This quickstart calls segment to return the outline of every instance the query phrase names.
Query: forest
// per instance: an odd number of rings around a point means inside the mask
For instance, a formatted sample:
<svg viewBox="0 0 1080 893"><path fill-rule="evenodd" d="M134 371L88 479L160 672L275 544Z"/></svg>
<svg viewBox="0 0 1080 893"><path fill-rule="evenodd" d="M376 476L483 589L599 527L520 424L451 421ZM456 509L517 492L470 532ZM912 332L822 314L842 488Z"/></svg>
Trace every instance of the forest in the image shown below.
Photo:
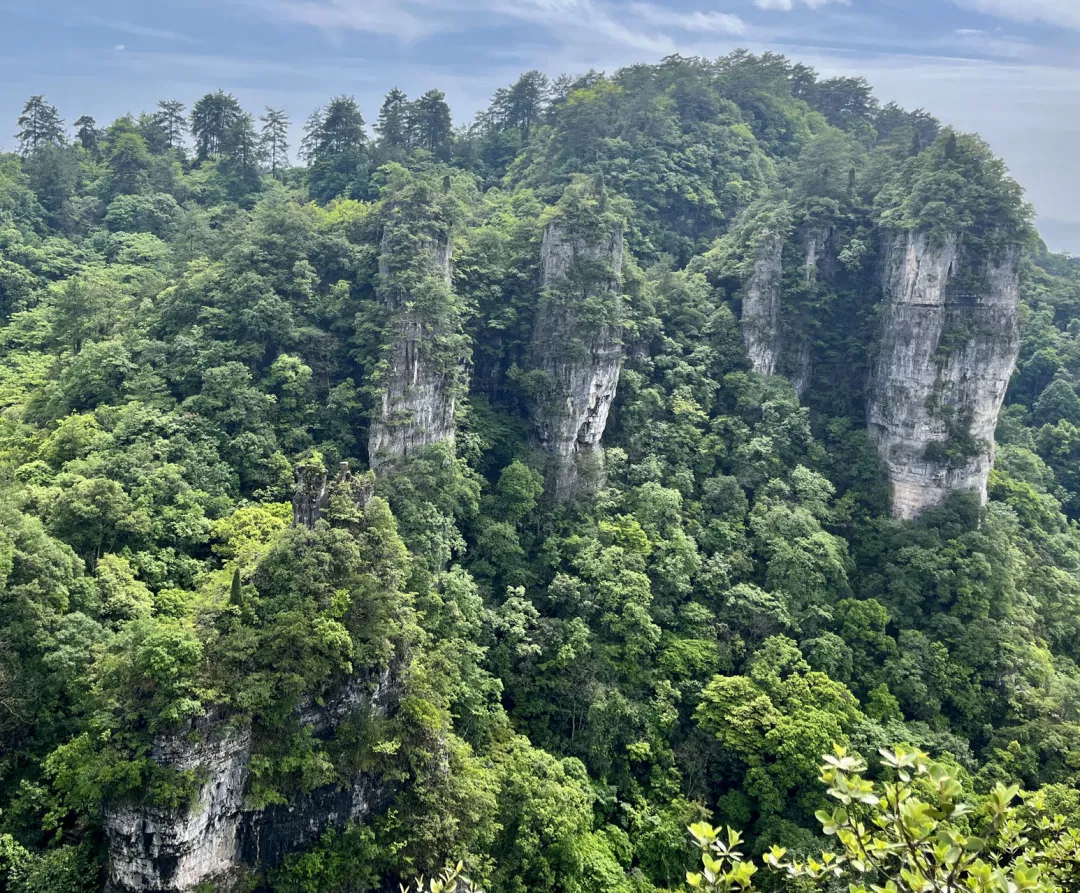
<svg viewBox="0 0 1080 893"><path fill-rule="evenodd" d="M717 60L681 58L553 80L534 70L500 91L472 124L455 126L444 93L389 93L377 111L337 95L300 125L272 107L257 115L223 90L103 124L33 95L18 120L16 149L0 157L0 892L39 893L266 891L292 893L481 889L495 893L648 893L683 890L1066 892L1080 890L1080 757L1080 261L1046 250L1020 188L983 140L876 98L863 78L826 78L781 56L738 51Z"/></svg>

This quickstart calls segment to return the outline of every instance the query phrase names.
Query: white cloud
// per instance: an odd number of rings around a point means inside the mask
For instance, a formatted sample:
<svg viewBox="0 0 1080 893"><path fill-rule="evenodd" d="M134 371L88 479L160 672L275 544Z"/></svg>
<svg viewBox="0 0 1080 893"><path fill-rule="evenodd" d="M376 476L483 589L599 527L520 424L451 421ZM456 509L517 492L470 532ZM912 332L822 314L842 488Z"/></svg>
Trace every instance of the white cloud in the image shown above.
<svg viewBox="0 0 1080 893"><path fill-rule="evenodd" d="M845 4L849 4L849 0L755 0L755 5L760 8L766 10L792 11L799 2L805 5L812 9L816 9L833 2Z"/></svg>
<svg viewBox="0 0 1080 893"><path fill-rule="evenodd" d="M190 43L194 42L192 38L178 32L166 29L145 26L130 22L118 20L107 20L95 18L91 18L89 23L123 33L146 38L178 41Z"/></svg>
<svg viewBox="0 0 1080 893"><path fill-rule="evenodd" d="M404 4L397 2L374 3L352 2L345 0L260 0L233 0L238 3L248 6L283 24L296 24L317 27L330 33L346 30L396 37L410 41L444 30L435 20L433 15L426 16L416 15Z"/></svg>
<svg viewBox="0 0 1080 893"><path fill-rule="evenodd" d="M952 45L968 53L1000 59L1014 60L1033 59L1038 55L1039 49L1029 42L1003 34L1000 29L990 32L978 29L962 28L955 31L950 39L937 39L936 44L945 47Z"/></svg>
<svg viewBox="0 0 1080 893"><path fill-rule="evenodd" d="M954 0L958 5L984 13L1023 22L1040 22L1080 29L1080 2L1076 0Z"/></svg>
<svg viewBox="0 0 1080 893"><path fill-rule="evenodd" d="M117 51L125 51L126 48L124 44L118 44L113 48Z"/></svg>
<svg viewBox="0 0 1080 893"><path fill-rule="evenodd" d="M646 3L632 3L629 8L630 14L645 24L655 25L659 27L670 27L684 31L715 33L737 36L745 32L746 26L742 19L737 15L715 11L698 11L684 12Z"/></svg>
<svg viewBox="0 0 1080 893"><path fill-rule="evenodd" d="M678 10L647 2L620 3L615 0L384 0L378 4L362 0L231 0L247 6L283 24L299 24L322 28L330 37L340 40L342 30L394 37L407 42L438 34L468 31L479 24L525 24L534 26L563 45L589 41L624 47L654 56L674 53L679 45L673 35L684 33L735 36L745 33L745 23L736 15L712 9ZM801 0L816 4L829 0Z"/></svg>

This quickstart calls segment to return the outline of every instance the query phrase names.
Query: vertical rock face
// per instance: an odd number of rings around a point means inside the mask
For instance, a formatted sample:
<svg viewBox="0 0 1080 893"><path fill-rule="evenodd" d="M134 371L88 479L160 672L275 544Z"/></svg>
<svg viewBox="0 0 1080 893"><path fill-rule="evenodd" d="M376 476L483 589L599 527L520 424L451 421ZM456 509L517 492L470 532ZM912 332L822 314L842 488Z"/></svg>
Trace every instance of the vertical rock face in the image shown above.
<svg viewBox="0 0 1080 893"><path fill-rule="evenodd" d="M748 358L754 372L765 375L775 374L780 351L780 310L782 283L783 236L777 233L766 235L757 250L751 274L743 290L741 318L742 334Z"/></svg>
<svg viewBox="0 0 1080 893"><path fill-rule="evenodd" d="M836 276L837 264L833 229L829 227L813 226L802 235L802 244L805 251L804 280L810 288L816 282L829 282ZM794 390L801 399L809 390L813 380L814 360L811 335L804 331L796 336L797 348L793 352L794 356L789 362L790 380Z"/></svg>
<svg viewBox="0 0 1080 893"><path fill-rule="evenodd" d="M389 229L384 234L379 264L381 285L379 296L391 312L390 336L385 387L369 432L369 459L371 467L377 471L395 460L406 458L430 445L453 440L455 431L456 396L461 363L452 368L439 341L454 335L452 318L429 305L431 296L407 294L400 286L401 270L395 266ZM420 277L427 289L444 289L448 297L451 287L451 246L449 233L439 233L420 240L420 267L428 275Z"/></svg>
<svg viewBox="0 0 1080 893"><path fill-rule="evenodd" d="M170 808L136 805L116 805L106 811L104 825L109 844L111 885L119 891L187 891L210 879L226 882L237 866L237 854L251 746L250 730L216 730L214 720L208 717L154 743L153 758L158 764L181 771L195 771L204 779L193 804L187 808Z"/></svg>
<svg viewBox="0 0 1080 893"><path fill-rule="evenodd" d="M360 773L344 785L327 785L301 795L286 805L273 805L263 809L245 809L252 744L251 728L229 727L212 714L154 742L153 758L160 766L196 772L201 784L193 803L186 807L168 808L136 804L111 804L105 811L104 824L109 846L110 889L119 893L192 893L201 885L213 884L215 889L231 889L249 866L276 866L286 854L314 843L328 827L338 827L371 814L385 795L374 778ZM400 696L394 673L388 669L375 679L354 679L325 703L301 706L297 717L317 737L326 737L343 719L363 713L386 716Z"/></svg>
<svg viewBox="0 0 1080 893"><path fill-rule="evenodd" d="M926 234L911 232L892 236L885 246L883 276L885 303L880 350L873 375L868 416L869 430L878 447L892 485L892 511L896 518L910 519L959 490L973 491L985 500L998 416L1019 351L1019 249L1015 246L999 249L979 262L956 236L935 244Z"/></svg>
<svg viewBox="0 0 1080 893"><path fill-rule="evenodd" d="M595 242L569 232L558 221L547 225L542 243L541 278L544 295L535 323L530 351L530 369L542 372L551 387L533 401L531 413L539 446L554 457L554 489L556 498L565 498L574 492L583 473L600 462L600 444L616 392L623 361L620 288L623 257L623 234L620 226ZM582 304L597 299L605 304L600 324L582 319Z"/></svg>
<svg viewBox="0 0 1080 893"><path fill-rule="evenodd" d="M312 529L323 516L330 503L331 495L338 494L346 496L360 512L364 511L374 492L374 479L371 472L358 476L352 475L347 462L341 462L336 480L331 481L320 465L301 464L295 471L295 487L293 501L293 525Z"/></svg>

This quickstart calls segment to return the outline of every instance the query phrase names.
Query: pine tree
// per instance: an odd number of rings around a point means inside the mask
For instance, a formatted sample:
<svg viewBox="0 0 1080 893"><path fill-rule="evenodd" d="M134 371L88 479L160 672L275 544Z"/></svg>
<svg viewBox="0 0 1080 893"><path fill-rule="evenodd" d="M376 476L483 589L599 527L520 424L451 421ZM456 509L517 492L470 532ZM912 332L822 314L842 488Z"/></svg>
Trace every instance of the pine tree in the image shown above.
<svg viewBox="0 0 1080 893"><path fill-rule="evenodd" d="M380 139L380 146L384 149L409 149L409 130L408 113L409 103L407 95L395 86L387 95L380 110L378 120L374 128Z"/></svg>
<svg viewBox="0 0 1080 893"><path fill-rule="evenodd" d="M127 132L120 135L116 141L108 161L111 173L110 182L113 195L138 193L145 187L152 161L151 156L145 141L140 134Z"/></svg>
<svg viewBox="0 0 1080 893"><path fill-rule="evenodd" d="M446 158L449 153L449 147L452 130L452 121L450 109L445 100L445 93L433 88L409 106L409 118L410 128L417 146L425 149L438 158Z"/></svg>
<svg viewBox="0 0 1080 893"><path fill-rule="evenodd" d="M155 155L162 155L171 149L168 135L157 115L141 113L136 124L138 133L143 137L151 153Z"/></svg>
<svg viewBox="0 0 1080 893"><path fill-rule="evenodd" d="M327 107L313 112L305 128L305 135L301 144L301 154L309 163L309 187L312 197L321 202L327 202L340 195L357 194L357 187L365 179L368 159L364 121L358 106L352 97L340 96L333 99Z"/></svg>
<svg viewBox="0 0 1080 893"><path fill-rule="evenodd" d="M221 152L223 143L229 130L243 113L237 98L218 89L215 93L206 95L196 102L191 113L190 128L195 140L197 160L201 162Z"/></svg>
<svg viewBox="0 0 1080 893"><path fill-rule="evenodd" d="M533 127L540 117L548 99L551 88L550 80L538 70L532 70L522 75L519 79L505 94L507 124L518 128L523 142L528 140Z"/></svg>
<svg viewBox="0 0 1080 893"><path fill-rule="evenodd" d="M364 120L354 97L340 96L334 98L326 108L314 111L305 128L305 135L301 145L302 152L307 159L314 161L331 157L364 145L367 138L364 129Z"/></svg>
<svg viewBox="0 0 1080 893"><path fill-rule="evenodd" d="M261 142L255 127L254 116L242 113L233 118L221 139L220 152L222 157L221 170L227 182L234 198L239 199L251 193L259 190L261 184L260 165L263 156Z"/></svg>
<svg viewBox="0 0 1080 893"><path fill-rule="evenodd" d="M184 103L177 100L158 101L157 107L158 109L153 118L164 134L169 148L173 149L181 147L186 129L186 109Z"/></svg>
<svg viewBox="0 0 1080 893"><path fill-rule="evenodd" d="M271 176L277 178L279 169L288 164L288 144L287 140L290 123L288 117L284 111L267 107L265 113L260 119L263 124L261 135L261 148L265 159L269 165Z"/></svg>
<svg viewBox="0 0 1080 893"><path fill-rule="evenodd" d="M84 150L92 154L97 154L99 150L100 135L94 117L87 115L82 115L74 122L77 140Z"/></svg>
<svg viewBox="0 0 1080 893"><path fill-rule="evenodd" d="M63 122L56 107L46 102L43 95L39 94L33 96L27 101L17 122L20 129L16 136L19 141L19 151L22 156L27 157L46 145L61 146L64 141Z"/></svg>

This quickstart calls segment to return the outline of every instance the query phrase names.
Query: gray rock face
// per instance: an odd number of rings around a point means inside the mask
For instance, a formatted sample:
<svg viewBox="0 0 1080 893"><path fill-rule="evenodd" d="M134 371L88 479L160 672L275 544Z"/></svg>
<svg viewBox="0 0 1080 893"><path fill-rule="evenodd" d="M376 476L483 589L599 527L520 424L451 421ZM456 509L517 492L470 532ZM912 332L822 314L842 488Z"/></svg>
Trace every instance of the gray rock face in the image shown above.
<svg viewBox="0 0 1080 893"><path fill-rule="evenodd" d="M391 335L386 384L369 432L369 463L377 472L393 461L406 458L428 446L454 439L457 389L461 368L448 370L444 359L438 359L437 340L452 334L438 313L426 313L424 308L413 306L414 296L384 285L379 296L392 312ZM448 234L437 234L424 240L421 248L434 276L449 290L451 286L451 242ZM396 273L389 261L385 234L380 262L380 279L384 284L390 282Z"/></svg>
<svg viewBox="0 0 1080 893"><path fill-rule="evenodd" d="M545 373L552 391L537 396L530 411L540 447L554 458L553 478L555 497L563 500L576 490L582 477L590 471L599 472L600 446L617 388L623 361L620 318L623 235L620 227L595 244L569 233L555 221L546 228L542 245L541 278L545 296L536 318L530 351L530 368ZM587 329L580 315L580 303L596 296L606 299L606 319L598 326L591 324ZM574 291L573 303L553 297L549 289Z"/></svg>
<svg viewBox="0 0 1080 893"><path fill-rule="evenodd" d="M153 753L155 762L181 771L194 770L205 777L192 807L176 809L134 805L115 805L106 810L104 823L109 845L111 887L119 891L188 891L204 881L216 880L226 884L237 867L238 844L243 816L243 798L248 779L251 742L250 729L217 729L208 717L156 742Z"/></svg>
<svg viewBox="0 0 1080 893"><path fill-rule="evenodd" d="M741 328L748 359L754 372L765 375L775 374L781 348L780 339L780 311L783 268L783 236L778 233L766 235L758 248L751 274L744 288L742 297Z"/></svg>
<svg viewBox="0 0 1080 893"><path fill-rule="evenodd" d="M873 374L868 416L869 430L883 459L892 487L892 510L895 517L908 520L960 490L976 492L984 502L998 416L1019 352L1019 249L1015 246L1000 250L986 262L977 265L959 238L952 237L937 245L925 234L912 232L894 235L886 245L883 272L885 303L880 350Z"/></svg>
<svg viewBox="0 0 1080 893"><path fill-rule="evenodd" d="M347 462L341 462L336 480L330 480L325 472L310 466L301 465L295 472L295 487L293 501L293 526L302 526L312 530L323 516L329 504L332 495L338 493L345 495L359 511L364 511L374 492L374 479L370 472L359 476L352 475Z"/></svg>
<svg viewBox="0 0 1080 893"><path fill-rule="evenodd" d="M831 251L832 231L824 228L812 228L803 235L803 246L805 250L804 277L806 283L810 284L822 279L829 279L833 273L833 255ZM794 390L800 399L806 394L810 387L813 377L813 352L809 337L804 335L798 339L798 346L791 365L790 380Z"/></svg>
<svg viewBox="0 0 1080 893"><path fill-rule="evenodd" d="M201 783L193 804L185 808L166 808L134 804L109 804L103 821L109 845L110 889L118 893L191 893L201 884L213 883L216 889L231 889L250 866L274 866L287 854L315 842L326 829L368 816L380 803L383 793L373 778L358 774L348 786L327 785L299 796L289 804L257 809L245 808L252 743L250 728L228 727L212 714L156 741L152 756L160 765L198 773ZM318 736L327 735L344 719L362 712L385 716L400 695L392 671L385 671L375 680L355 680L325 704L301 706L297 717Z"/></svg>

